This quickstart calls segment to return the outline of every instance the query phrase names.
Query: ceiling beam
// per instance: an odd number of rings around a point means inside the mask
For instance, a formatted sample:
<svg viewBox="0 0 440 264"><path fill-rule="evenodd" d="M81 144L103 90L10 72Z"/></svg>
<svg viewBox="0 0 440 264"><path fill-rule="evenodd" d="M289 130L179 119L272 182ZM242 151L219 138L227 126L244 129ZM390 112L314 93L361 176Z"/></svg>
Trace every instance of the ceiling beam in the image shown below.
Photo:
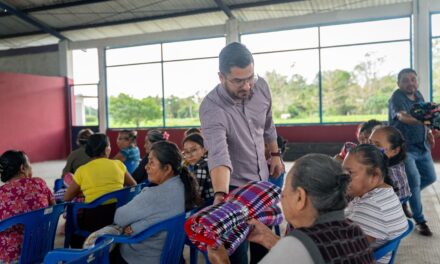
<svg viewBox="0 0 440 264"><path fill-rule="evenodd" d="M32 7L28 8L20 9L21 12L26 13L44 11L52 10L57 9L61 9L71 7L80 6L99 3L104 2L108 2L112 0L76 0L78 1L73 1L69 2L59 3L51 5L45 5ZM2 13L0 13L0 17L8 16L12 14L5 12Z"/></svg>
<svg viewBox="0 0 440 264"><path fill-rule="evenodd" d="M34 18L33 18L26 14L18 10L13 7L8 5L1 1L0 2L0 8L5 10L10 13L13 14L22 20L38 28L42 31L50 34L56 37L61 40L67 40L67 38L57 31L46 24Z"/></svg>
<svg viewBox="0 0 440 264"><path fill-rule="evenodd" d="M235 17L232 12L226 4L221 0L214 0L218 7L226 14L228 18L232 19L236 18Z"/></svg>
<svg viewBox="0 0 440 264"><path fill-rule="evenodd" d="M167 14L134 18L116 21L101 22L97 23L71 26L60 28L54 28L58 31L77 30L89 28L93 28L105 26L109 26L125 24L133 23L150 21L162 19L173 18L192 15L204 14L206 13L222 11L220 7L216 6L216 7L205 8L199 9L189 10ZM229 10L258 7L268 5L272 5L295 2L300 2L306 0L264 0L266 1L250 2L240 4L230 5L228 6ZM4 39L9 38L25 36L41 34L41 31L34 32L20 33L14 34L0 35L0 39Z"/></svg>

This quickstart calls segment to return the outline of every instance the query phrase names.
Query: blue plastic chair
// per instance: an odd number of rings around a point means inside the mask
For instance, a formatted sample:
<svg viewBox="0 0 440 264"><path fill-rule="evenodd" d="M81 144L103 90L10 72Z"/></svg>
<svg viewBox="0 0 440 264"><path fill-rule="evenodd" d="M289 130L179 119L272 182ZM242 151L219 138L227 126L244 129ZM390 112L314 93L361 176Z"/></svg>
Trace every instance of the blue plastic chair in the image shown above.
<svg viewBox="0 0 440 264"><path fill-rule="evenodd" d="M137 234L130 236L122 235L118 236L112 235L104 235L97 238L97 244L103 239L109 238L113 238L115 243L121 243L125 244L140 243L152 236L162 231L166 231L167 233L166 240L162 252L160 260L160 264L178 263L180 262L183 250L185 238L184 226L185 218L185 213L183 213L163 221L155 224L148 228L142 231Z"/></svg>
<svg viewBox="0 0 440 264"><path fill-rule="evenodd" d="M390 252L392 252L391 258L389 264L393 264L395 259L396 254L401 240L413 231L414 227L414 223L410 220L408 220L408 229L402 234L398 237L394 239L389 241L383 245L378 248L374 250L374 256L376 260L379 260Z"/></svg>
<svg viewBox="0 0 440 264"><path fill-rule="evenodd" d="M55 179L54 184L53 190L54 192L55 193L62 188L65 187L64 184L64 183L63 179L59 178L57 179Z"/></svg>
<svg viewBox="0 0 440 264"><path fill-rule="evenodd" d="M53 249L55 237L59 219L62 213L64 212L65 204L60 204L45 208L44 208L18 215L5 219L0 222L0 232L12 226L20 224L24 226L24 234L19 261L19 263L41 263L48 252Z"/></svg>
<svg viewBox="0 0 440 264"><path fill-rule="evenodd" d="M88 231L83 230L79 227L78 218L78 211L81 209L88 209L95 208L112 199L116 199L116 209L126 204L133 199L136 195L140 193L143 187L142 185L136 185L136 186L124 188L101 196L90 203L69 203L67 206L66 227L64 248L68 248L69 246L70 238L72 234L79 235L83 237L87 237L92 233Z"/></svg>
<svg viewBox="0 0 440 264"><path fill-rule="evenodd" d="M85 263L90 264L96 263L97 264L109 264L109 259L110 247L113 242L113 239L105 239L91 248L83 249L56 249L48 253L44 259L44 264L50 264L67 263L72 264L74 263L81 264Z"/></svg>

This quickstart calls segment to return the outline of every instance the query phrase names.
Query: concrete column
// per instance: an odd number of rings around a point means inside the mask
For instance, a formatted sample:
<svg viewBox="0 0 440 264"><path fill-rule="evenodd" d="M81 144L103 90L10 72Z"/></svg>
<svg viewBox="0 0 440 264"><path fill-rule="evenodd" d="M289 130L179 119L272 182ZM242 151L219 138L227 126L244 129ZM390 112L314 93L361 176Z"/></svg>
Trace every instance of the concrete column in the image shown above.
<svg viewBox="0 0 440 264"><path fill-rule="evenodd" d="M73 79L73 67L72 56L72 52L69 48L69 42L68 40L64 40L59 42L58 47L58 51L59 75L62 76L69 77L67 78Z"/></svg>
<svg viewBox="0 0 440 264"><path fill-rule="evenodd" d="M234 18L235 19L228 19L228 20L225 26L226 26L226 44L229 44L233 42L240 42L239 25L239 24L238 20Z"/></svg>
<svg viewBox="0 0 440 264"><path fill-rule="evenodd" d="M423 95L426 101L431 101L431 93L430 82L431 78L430 65L430 29L429 25L430 21L429 6L430 0L413 0L413 65L418 74L419 80L419 90Z"/></svg>
<svg viewBox="0 0 440 264"><path fill-rule="evenodd" d="M98 95L98 109L99 131L105 134L108 127L107 120L107 103L106 105L107 100L106 95L107 95L106 90L106 77L105 48L103 47L98 47L98 60L99 72Z"/></svg>

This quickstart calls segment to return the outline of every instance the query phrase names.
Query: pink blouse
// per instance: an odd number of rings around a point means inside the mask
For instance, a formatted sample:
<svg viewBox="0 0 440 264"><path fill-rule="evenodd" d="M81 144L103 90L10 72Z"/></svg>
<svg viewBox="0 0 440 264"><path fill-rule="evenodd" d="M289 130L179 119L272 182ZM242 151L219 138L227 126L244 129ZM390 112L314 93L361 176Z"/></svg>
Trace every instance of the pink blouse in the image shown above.
<svg viewBox="0 0 440 264"><path fill-rule="evenodd" d="M51 201L54 201L54 197L51 191L47 186L44 180L40 178L22 178L10 181L1 186L0 187L0 220L1 220L23 213L43 208L48 207ZM6 262L7 263L17 261L20 255L23 236L23 226L13 226L0 233L0 263Z"/></svg>

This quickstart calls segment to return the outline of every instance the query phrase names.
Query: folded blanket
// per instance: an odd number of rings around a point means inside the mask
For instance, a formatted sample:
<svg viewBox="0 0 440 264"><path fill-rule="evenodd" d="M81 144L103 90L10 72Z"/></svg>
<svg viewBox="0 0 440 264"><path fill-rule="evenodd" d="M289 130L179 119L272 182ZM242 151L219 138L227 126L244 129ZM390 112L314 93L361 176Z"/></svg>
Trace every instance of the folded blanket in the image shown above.
<svg viewBox="0 0 440 264"><path fill-rule="evenodd" d="M189 218L185 224L185 230L192 243L202 250L206 251L207 244L215 248L223 244L231 255L235 250L246 238L250 231L247 222L249 219L254 218L262 223L270 226L280 224L282 220L281 210L275 205L279 202L281 189L268 181L261 182L250 182L244 186L236 189L228 194L224 202L212 206L206 207Z"/></svg>

